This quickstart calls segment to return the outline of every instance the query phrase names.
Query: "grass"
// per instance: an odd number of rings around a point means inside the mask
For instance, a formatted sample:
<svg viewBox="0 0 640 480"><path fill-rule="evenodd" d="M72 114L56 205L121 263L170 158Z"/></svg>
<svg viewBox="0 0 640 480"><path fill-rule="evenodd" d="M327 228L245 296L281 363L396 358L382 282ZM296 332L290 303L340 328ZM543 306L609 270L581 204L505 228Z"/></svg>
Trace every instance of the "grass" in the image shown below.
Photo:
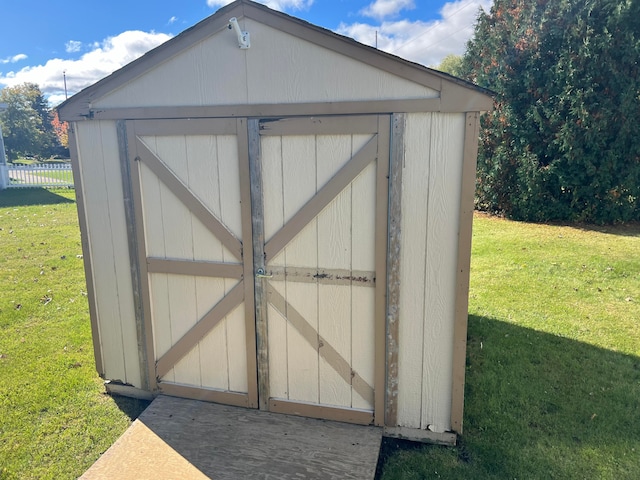
<svg viewBox="0 0 640 480"><path fill-rule="evenodd" d="M640 225L597 229L519 223L477 215L474 225L465 417L465 432L458 447L416 446L385 440L387 457L382 469L382 479L475 478L557 478L640 479ZM82 474L129 425L147 403L107 396L95 371L75 204L73 190L12 190L0 192L0 327L0 479L74 478Z"/></svg>
<svg viewBox="0 0 640 480"><path fill-rule="evenodd" d="M443 478L502 478L534 479L561 478L640 479L640 276L640 225L592 229L529 224L476 215L474 226L464 435L456 449L428 446L417 447L388 442L388 455L382 475L383 480Z"/></svg>
<svg viewBox="0 0 640 480"><path fill-rule="evenodd" d="M0 331L0 465L0 479L61 479L79 477L126 428L147 403L124 399L115 399L104 394L102 383L96 374L92 348L81 248L73 190L8 190L0 192Z"/></svg>

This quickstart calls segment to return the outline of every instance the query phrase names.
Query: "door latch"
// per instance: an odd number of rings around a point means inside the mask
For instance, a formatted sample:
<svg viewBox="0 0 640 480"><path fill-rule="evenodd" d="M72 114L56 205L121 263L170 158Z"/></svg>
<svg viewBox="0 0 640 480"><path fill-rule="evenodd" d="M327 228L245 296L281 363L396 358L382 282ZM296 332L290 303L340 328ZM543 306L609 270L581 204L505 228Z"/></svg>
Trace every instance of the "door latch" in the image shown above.
<svg viewBox="0 0 640 480"><path fill-rule="evenodd" d="M271 274L266 274L265 270L262 268L258 268L255 276L257 278L271 278L274 276Z"/></svg>

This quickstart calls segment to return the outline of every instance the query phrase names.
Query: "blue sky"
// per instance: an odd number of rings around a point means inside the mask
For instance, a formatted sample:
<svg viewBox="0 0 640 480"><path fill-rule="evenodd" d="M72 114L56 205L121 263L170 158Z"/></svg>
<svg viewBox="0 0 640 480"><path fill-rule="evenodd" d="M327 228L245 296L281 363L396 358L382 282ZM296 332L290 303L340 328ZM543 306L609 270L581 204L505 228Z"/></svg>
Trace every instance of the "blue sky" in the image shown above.
<svg viewBox="0 0 640 480"><path fill-rule="evenodd" d="M64 77L70 95L90 85L210 15L230 1L224 0L112 0L103 3L93 0L67 0L63 2L48 0L0 0L0 88L28 81L38 84L53 106L64 99ZM380 49L429 66L437 65L443 57L450 53L461 54L473 31L474 22L480 7L489 10L492 0L335 0L261 0L268 6L371 45L376 42Z"/></svg>

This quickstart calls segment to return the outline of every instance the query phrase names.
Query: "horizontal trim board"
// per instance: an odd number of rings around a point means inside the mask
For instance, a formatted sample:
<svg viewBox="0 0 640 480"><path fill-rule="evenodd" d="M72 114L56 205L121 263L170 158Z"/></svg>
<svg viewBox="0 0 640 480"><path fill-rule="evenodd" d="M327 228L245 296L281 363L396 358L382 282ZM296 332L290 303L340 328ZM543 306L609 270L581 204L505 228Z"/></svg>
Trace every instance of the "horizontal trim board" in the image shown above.
<svg viewBox="0 0 640 480"><path fill-rule="evenodd" d="M332 269L293 267L276 267L267 267L267 274L272 276L271 280L276 281L289 281L305 283L312 283L336 285L357 286L363 286L374 287L376 283L375 272L371 271L360 271L352 270Z"/></svg>
<svg viewBox="0 0 640 480"><path fill-rule="evenodd" d="M345 409L337 407L300 403L277 399L273 398L269 400L269 411L278 413L344 422L365 425L371 425L373 422L373 412L358 410Z"/></svg>
<svg viewBox="0 0 640 480"><path fill-rule="evenodd" d="M284 135L336 135L348 133L351 134L374 134L378 132L378 121L376 116L351 116L332 117L328 119L324 117L289 118L277 119L261 119L259 125L260 131L260 135L264 136L273 135L277 136Z"/></svg>
<svg viewBox="0 0 640 480"><path fill-rule="evenodd" d="M140 136L185 135L235 135L237 132L237 121L232 118L212 118L208 119L196 118L185 118L178 120L163 120L165 119L135 121L135 127L136 135Z"/></svg>
<svg viewBox="0 0 640 480"><path fill-rule="evenodd" d="M416 113L423 112L442 112L440 97L428 98L398 99L362 101L324 102L298 103L294 104L258 104L250 105L244 104L204 106L135 107L112 108L106 109L95 109L90 111L89 119L106 120L167 119L245 117L302 116L337 115L379 114L388 114L396 112ZM69 121L88 120L85 116L80 115L65 120Z"/></svg>
<svg viewBox="0 0 640 480"><path fill-rule="evenodd" d="M243 393L227 392L178 384L160 382L158 385L161 393L166 395L191 399L218 403L249 408L248 394Z"/></svg>
<svg viewBox="0 0 640 480"><path fill-rule="evenodd" d="M236 286L231 289L224 298L223 298L212 308L159 359L156 364L156 375L160 378L167 374L176 363L197 345L212 329L244 300L244 282L239 282Z"/></svg>
<svg viewBox="0 0 640 480"><path fill-rule="evenodd" d="M427 430L424 430L398 426L394 427L388 427L384 427L384 436L418 442L419 442L451 446L455 446L457 441L457 437L455 433L447 432L438 433Z"/></svg>
<svg viewBox="0 0 640 480"><path fill-rule="evenodd" d="M147 271L150 273L160 273L184 275L231 278L242 279L243 275L243 265L239 264L215 262L171 259L149 257L147 260Z"/></svg>

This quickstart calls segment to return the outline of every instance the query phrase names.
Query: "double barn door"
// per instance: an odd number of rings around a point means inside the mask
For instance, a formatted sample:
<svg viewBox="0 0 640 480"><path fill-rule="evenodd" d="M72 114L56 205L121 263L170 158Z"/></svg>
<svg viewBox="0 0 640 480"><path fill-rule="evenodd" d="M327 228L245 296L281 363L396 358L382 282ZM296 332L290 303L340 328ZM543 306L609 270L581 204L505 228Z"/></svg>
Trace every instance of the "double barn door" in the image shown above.
<svg viewBox="0 0 640 480"><path fill-rule="evenodd" d="M387 182L389 158L389 116L347 116L275 119L200 119L127 121L127 151L136 223L136 247L139 260L141 309L145 327L148 371L159 391L169 394L288 413L362 423L382 423L384 404L385 271L387 226Z"/></svg>

